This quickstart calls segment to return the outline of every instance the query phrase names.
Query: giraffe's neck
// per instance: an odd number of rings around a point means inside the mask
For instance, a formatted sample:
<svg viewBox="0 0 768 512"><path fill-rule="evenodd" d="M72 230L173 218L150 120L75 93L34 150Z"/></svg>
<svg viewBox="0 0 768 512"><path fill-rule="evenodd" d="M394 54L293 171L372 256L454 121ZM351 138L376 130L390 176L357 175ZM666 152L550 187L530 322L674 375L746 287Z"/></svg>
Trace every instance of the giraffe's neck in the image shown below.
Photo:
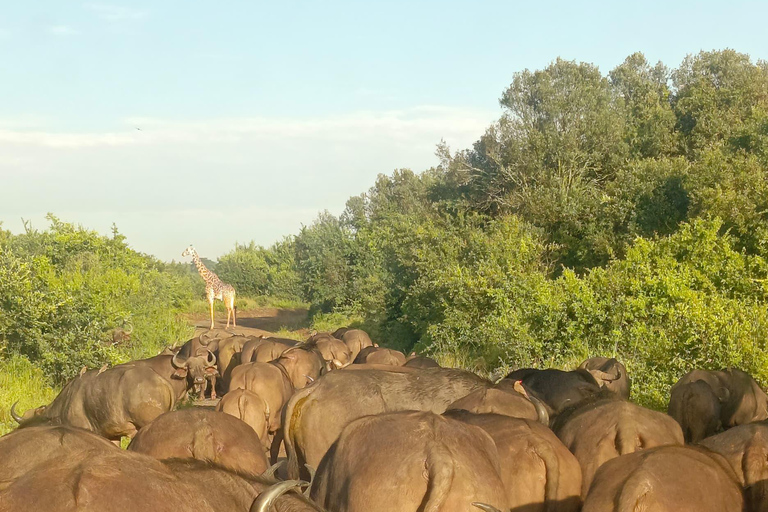
<svg viewBox="0 0 768 512"><path fill-rule="evenodd" d="M213 273L207 269L207 268L201 260L198 254L193 250L192 255L193 261L201 277L207 282L210 280Z"/></svg>

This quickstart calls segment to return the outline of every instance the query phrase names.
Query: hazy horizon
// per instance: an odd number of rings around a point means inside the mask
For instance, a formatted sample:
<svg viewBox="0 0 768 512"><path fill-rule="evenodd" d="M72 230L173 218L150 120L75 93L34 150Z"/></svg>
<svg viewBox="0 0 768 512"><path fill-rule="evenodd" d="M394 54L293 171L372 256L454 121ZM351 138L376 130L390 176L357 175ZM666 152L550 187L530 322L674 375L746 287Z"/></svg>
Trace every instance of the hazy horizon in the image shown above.
<svg viewBox="0 0 768 512"><path fill-rule="evenodd" d="M768 5L739 1L725 7L713 2L653 2L631 5L598 2L513 5L507 2L395 2L359 4L352 2L261 4L240 1L217 6L200 2L45 2L9 4L0 20L0 56L5 73L0 88L0 173L3 195L0 212L2 228L22 232L22 216L42 230L46 213L106 234L114 222L134 249L179 262L182 250L192 242L204 258L216 259L233 248L236 242L268 245L297 231L326 209L338 215L349 197L369 190L378 174L408 167L418 173L438 163L433 151L442 138L454 150L468 148L501 113L497 100L519 70L544 68L557 57L595 63L604 74L635 52L643 52L650 61L676 68L687 54L730 47L757 60L768 56L768 39L761 24L768 14Z"/></svg>

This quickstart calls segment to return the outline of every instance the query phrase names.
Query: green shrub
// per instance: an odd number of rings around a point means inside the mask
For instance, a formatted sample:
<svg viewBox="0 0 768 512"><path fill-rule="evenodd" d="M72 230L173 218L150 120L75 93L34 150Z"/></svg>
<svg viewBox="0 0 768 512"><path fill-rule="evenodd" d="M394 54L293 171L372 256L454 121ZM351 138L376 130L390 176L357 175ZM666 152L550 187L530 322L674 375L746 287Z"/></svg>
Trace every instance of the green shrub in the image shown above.
<svg viewBox="0 0 768 512"><path fill-rule="evenodd" d="M39 369L34 366L29 360L21 356L15 355L6 360L0 360L0 436L15 428L16 423L10 415L10 407L18 400L16 411L20 414L29 409L50 403L58 393L58 389L50 386L48 381Z"/></svg>
<svg viewBox="0 0 768 512"><path fill-rule="evenodd" d="M0 360L22 355L41 370L51 382L62 383L77 374L83 366L92 368L156 354L164 346L188 337L192 330L178 315L194 295L195 285L190 276L153 258L131 250L116 230L110 238L49 217L51 228L43 232L31 230L16 237L7 233L0 239ZM131 331L129 339L112 337L116 329Z"/></svg>

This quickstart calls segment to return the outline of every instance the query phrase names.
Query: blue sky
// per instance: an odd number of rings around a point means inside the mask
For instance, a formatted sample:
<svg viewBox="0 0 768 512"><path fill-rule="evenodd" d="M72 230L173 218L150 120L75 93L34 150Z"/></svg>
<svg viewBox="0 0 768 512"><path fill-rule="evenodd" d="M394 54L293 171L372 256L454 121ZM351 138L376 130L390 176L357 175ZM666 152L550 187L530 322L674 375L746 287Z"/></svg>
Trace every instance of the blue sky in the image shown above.
<svg viewBox="0 0 768 512"><path fill-rule="evenodd" d="M101 3L38 0L34 2L6 2L0 13L0 216L4 228L19 232L22 217L43 228L45 212L105 232L114 221L135 249L175 260L190 242L205 256L214 258L230 250L236 241L266 244L299 230L325 208L338 215L348 197L366 191L377 175L405 166L419 171L436 164L435 145L444 138L454 150L468 147L501 112L497 101L517 70L542 68L557 57L596 63L605 74L635 51L675 68L688 53L730 47L758 58L768 58L768 2L523 2L481 1L343 2L339 1L229 2L173 1Z"/></svg>

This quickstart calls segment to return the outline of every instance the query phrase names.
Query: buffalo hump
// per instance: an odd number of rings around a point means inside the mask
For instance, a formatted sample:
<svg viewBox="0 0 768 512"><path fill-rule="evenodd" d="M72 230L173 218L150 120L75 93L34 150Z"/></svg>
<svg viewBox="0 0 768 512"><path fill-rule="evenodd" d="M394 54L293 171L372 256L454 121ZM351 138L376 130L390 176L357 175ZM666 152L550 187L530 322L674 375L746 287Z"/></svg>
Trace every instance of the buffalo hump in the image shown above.
<svg viewBox="0 0 768 512"><path fill-rule="evenodd" d="M170 412L162 415L139 432L128 447L130 451L146 454L158 459L187 458L214 462L232 470L254 475L262 474L268 466L263 446L256 432L244 422L230 415L203 409L191 408Z"/></svg>

